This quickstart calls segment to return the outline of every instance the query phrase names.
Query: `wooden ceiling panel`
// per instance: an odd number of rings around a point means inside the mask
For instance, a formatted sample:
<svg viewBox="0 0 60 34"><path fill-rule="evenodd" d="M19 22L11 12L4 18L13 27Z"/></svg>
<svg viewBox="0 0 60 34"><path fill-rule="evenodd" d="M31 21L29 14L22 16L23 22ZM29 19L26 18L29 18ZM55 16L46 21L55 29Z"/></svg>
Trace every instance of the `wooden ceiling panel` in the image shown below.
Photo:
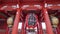
<svg viewBox="0 0 60 34"><path fill-rule="evenodd" d="M42 2L40 1L44 2L43 1L48 3L49 4L54 3L55 4L60 3L60 0L0 0L0 4L5 3L11 2L12 3L17 3L18 1L21 2Z"/></svg>

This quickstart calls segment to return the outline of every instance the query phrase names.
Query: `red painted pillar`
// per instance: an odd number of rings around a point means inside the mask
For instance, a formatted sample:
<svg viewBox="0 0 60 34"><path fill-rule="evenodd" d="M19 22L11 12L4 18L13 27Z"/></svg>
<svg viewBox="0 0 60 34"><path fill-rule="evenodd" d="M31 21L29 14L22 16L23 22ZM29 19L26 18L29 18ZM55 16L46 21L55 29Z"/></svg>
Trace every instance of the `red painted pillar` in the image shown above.
<svg viewBox="0 0 60 34"><path fill-rule="evenodd" d="M26 33L25 29L26 27L24 26L26 26L23 21L22 24L21 34L25 34Z"/></svg>
<svg viewBox="0 0 60 34"><path fill-rule="evenodd" d="M46 26L46 30L47 34L53 34L53 30L51 24L48 13L46 8L43 8L43 13L42 11L44 18L44 19Z"/></svg>
<svg viewBox="0 0 60 34"><path fill-rule="evenodd" d="M56 29L57 34L60 34L60 23L59 23ZM59 19L60 19L60 18L59 17Z"/></svg>
<svg viewBox="0 0 60 34"><path fill-rule="evenodd" d="M40 34L43 34L42 25L40 22Z"/></svg>
<svg viewBox="0 0 60 34"><path fill-rule="evenodd" d="M43 34L42 26L41 23L39 23L38 28L38 34Z"/></svg>
<svg viewBox="0 0 60 34"><path fill-rule="evenodd" d="M17 11L14 23L12 30L12 34L18 34L18 24L20 20L20 9L17 9Z"/></svg>
<svg viewBox="0 0 60 34"><path fill-rule="evenodd" d="M42 25L43 15L41 10L41 17L39 21L40 25L39 23L40 27L40 34L44 34L43 33Z"/></svg>
<svg viewBox="0 0 60 34"><path fill-rule="evenodd" d="M6 34L9 34L9 28L7 26L6 30Z"/></svg>

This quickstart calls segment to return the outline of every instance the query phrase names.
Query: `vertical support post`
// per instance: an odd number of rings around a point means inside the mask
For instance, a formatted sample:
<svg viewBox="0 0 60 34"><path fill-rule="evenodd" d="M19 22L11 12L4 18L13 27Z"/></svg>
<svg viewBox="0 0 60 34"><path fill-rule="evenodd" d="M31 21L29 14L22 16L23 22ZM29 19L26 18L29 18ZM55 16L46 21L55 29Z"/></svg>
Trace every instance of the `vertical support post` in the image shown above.
<svg viewBox="0 0 60 34"><path fill-rule="evenodd" d="M60 28L59 27L60 25L58 25L57 30L57 34L60 34Z"/></svg>
<svg viewBox="0 0 60 34"><path fill-rule="evenodd" d="M40 25L39 23L40 27L40 34L44 34L43 33L42 25L43 15L41 10L41 15L39 16L41 16L39 21Z"/></svg>
<svg viewBox="0 0 60 34"><path fill-rule="evenodd" d="M21 34L25 34L25 27L23 26L25 26L23 21L22 26Z"/></svg>
<svg viewBox="0 0 60 34"><path fill-rule="evenodd" d="M46 8L43 8L43 13L42 11L44 18L44 22L45 20L46 26L47 34L53 34L53 31L50 20L49 19L48 13Z"/></svg>
<svg viewBox="0 0 60 34"><path fill-rule="evenodd" d="M40 30L39 23L37 23L37 33L35 34L40 34Z"/></svg>
<svg viewBox="0 0 60 34"><path fill-rule="evenodd" d="M6 34L9 34L9 28L7 26L6 30Z"/></svg>
<svg viewBox="0 0 60 34"><path fill-rule="evenodd" d="M38 34L43 34L42 26L41 23L39 23L38 28Z"/></svg>
<svg viewBox="0 0 60 34"><path fill-rule="evenodd" d="M18 7L15 19L13 28L12 29L12 34L18 34L18 24L20 20L20 9Z"/></svg>
<svg viewBox="0 0 60 34"><path fill-rule="evenodd" d="M43 34L42 25L40 22L40 34Z"/></svg>

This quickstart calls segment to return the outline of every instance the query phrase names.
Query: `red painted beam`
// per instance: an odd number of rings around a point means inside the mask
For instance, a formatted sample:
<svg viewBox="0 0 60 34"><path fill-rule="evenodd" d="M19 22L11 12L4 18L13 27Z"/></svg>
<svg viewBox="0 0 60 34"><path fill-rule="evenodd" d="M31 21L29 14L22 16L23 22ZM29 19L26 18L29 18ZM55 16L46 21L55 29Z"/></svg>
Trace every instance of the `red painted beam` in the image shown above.
<svg viewBox="0 0 60 34"><path fill-rule="evenodd" d="M56 10L60 10L60 6L51 6L47 7L47 9Z"/></svg>
<svg viewBox="0 0 60 34"><path fill-rule="evenodd" d="M47 34L54 34L53 31L51 23L49 19L49 16L46 8L43 8L43 13L42 11L44 18L44 19L46 26L46 30Z"/></svg>

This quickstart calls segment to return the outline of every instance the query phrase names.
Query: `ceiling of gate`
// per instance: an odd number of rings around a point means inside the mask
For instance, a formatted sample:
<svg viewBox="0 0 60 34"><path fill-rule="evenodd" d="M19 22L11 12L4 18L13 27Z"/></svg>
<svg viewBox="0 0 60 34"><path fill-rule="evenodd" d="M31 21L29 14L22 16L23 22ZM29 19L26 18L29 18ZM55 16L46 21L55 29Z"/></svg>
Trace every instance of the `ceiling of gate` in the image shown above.
<svg viewBox="0 0 60 34"><path fill-rule="evenodd" d="M51 9L53 9L56 8L57 9L57 8L60 8L60 0L0 0L0 8L8 6L8 7L13 5L13 6L16 6L18 4L18 1L20 5L28 5L29 4L30 5L30 4L36 4L39 5L43 3L47 3L47 4L55 4ZM59 6L56 6L58 4ZM12 9L10 8L10 9ZM50 6L50 5L49 6ZM49 7L50 8L50 7Z"/></svg>
<svg viewBox="0 0 60 34"><path fill-rule="evenodd" d="M26 4L31 3L32 3L35 2L33 3L40 2L45 2L49 4L53 3L51 4L58 4L56 3L60 4L60 1L58 0L0 0L0 4L6 4L4 3L9 4L7 3L13 4L17 4L18 2L23 3L28 3Z"/></svg>

